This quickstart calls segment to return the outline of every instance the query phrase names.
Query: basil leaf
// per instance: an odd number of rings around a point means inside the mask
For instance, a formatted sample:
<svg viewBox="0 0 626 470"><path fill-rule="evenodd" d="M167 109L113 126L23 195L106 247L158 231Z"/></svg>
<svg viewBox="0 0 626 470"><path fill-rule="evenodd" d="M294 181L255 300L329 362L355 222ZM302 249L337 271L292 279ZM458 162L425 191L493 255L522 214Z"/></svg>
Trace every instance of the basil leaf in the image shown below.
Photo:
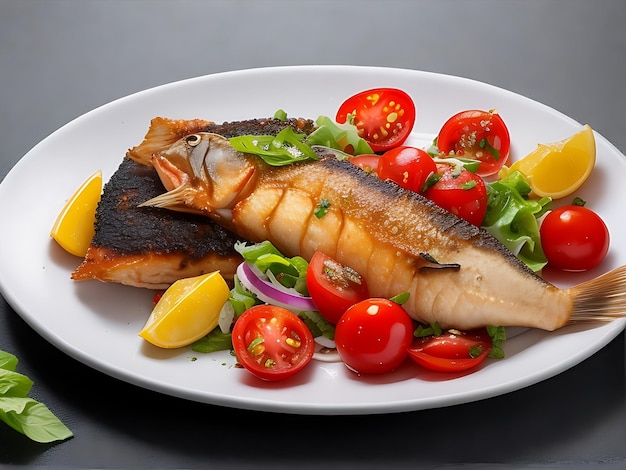
<svg viewBox="0 0 626 470"><path fill-rule="evenodd" d="M13 371L16 369L18 361L17 357L5 351L0 351L0 369L4 369L6 370Z"/></svg>
<svg viewBox="0 0 626 470"><path fill-rule="evenodd" d="M29 394L33 384L33 381L26 376L17 372L3 369L0 369L0 396L11 397L25 397Z"/></svg>
<svg viewBox="0 0 626 470"><path fill-rule="evenodd" d="M34 441L42 443L47 443L59 440L66 440L74 435L45 405L30 398L22 397L0 396L0 419L15 430L25 435Z"/></svg>
<svg viewBox="0 0 626 470"><path fill-rule="evenodd" d="M44 405L27 396L30 392L33 384L32 380L26 376L15 371L18 361L16 356L4 351L0 351L0 420L17 431L37 442L46 443L59 440L64 440L73 436L72 432Z"/></svg>
<svg viewBox="0 0 626 470"><path fill-rule="evenodd" d="M309 145L303 142L306 135L297 133L290 127L286 127L275 136L269 135L247 135L230 138L229 140L232 146L238 151L259 156L268 164L272 166L282 166L304 161L313 160L318 160L318 156Z"/></svg>

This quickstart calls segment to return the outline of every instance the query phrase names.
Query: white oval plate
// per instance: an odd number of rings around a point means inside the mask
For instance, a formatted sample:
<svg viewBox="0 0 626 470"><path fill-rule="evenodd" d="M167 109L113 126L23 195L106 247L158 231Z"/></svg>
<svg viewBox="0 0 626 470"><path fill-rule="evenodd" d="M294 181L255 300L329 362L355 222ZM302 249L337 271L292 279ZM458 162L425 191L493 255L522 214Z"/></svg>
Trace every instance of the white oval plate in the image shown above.
<svg viewBox="0 0 626 470"><path fill-rule="evenodd" d="M345 97L372 87L399 87L411 94L417 106L417 119L410 143L426 145L447 118L458 111L472 108L499 109L511 132L513 158L519 158L535 148L538 142L548 143L560 140L580 130L581 124L548 107L508 91L467 79L409 70L343 66L304 66L246 70L200 77L150 89L109 103L72 121L38 144L16 164L0 185L0 218L3 227L0 248L0 287L5 298L32 328L65 353L97 370L139 386L195 401L246 409L307 414L362 414L396 412L440 407L492 397L525 387L564 371L598 351L623 330L626 320L596 326L570 327L554 333L525 330L505 342L506 359L488 362L475 373L453 377L426 372L409 361L395 373L377 377L358 377L340 363L314 362L308 369L284 383L263 383L235 365L229 353L199 354L188 348L164 351L147 344L137 335L151 311L152 291L96 282L73 283L68 276L80 261L64 252L49 238L49 231L62 205L80 183L97 169L102 169L106 181L117 168L127 149L141 142L153 116L187 119L202 118L218 122L272 116L280 107L293 117L332 116ZM597 133L597 167L579 195L604 218L614 235L626 229L620 202L626 200L626 189L620 177L626 173L626 158ZM590 273L557 276L551 280L563 288L626 263L624 240L614 236L609 255L601 267Z"/></svg>

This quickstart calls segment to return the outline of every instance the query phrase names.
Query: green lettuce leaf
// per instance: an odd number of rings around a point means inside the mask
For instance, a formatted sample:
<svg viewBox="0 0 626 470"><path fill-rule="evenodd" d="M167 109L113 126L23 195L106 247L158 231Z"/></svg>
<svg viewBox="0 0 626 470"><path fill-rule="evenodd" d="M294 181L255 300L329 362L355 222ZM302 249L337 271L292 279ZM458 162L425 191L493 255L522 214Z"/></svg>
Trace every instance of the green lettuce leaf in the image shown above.
<svg viewBox="0 0 626 470"><path fill-rule="evenodd" d="M197 352L208 353L224 350L228 350L232 349L232 337L231 333L223 333L219 328L215 328L206 336L196 341L192 345L192 350Z"/></svg>
<svg viewBox="0 0 626 470"><path fill-rule="evenodd" d="M528 199L531 189L523 174L518 171L514 171L508 176L487 185L488 199L488 207L482 226L486 230L499 240L532 270L538 272L548 263L543 251L541 245L538 219L546 213L552 198Z"/></svg>
<svg viewBox="0 0 626 470"><path fill-rule="evenodd" d="M317 129L309 135L306 141L310 146L318 145L331 148L345 153L351 155L370 154L374 153L368 143L358 135L358 131L354 125L346 123L340 125L327 116L319 116L316 121L316 125Z"/></svg>
<svg viewBox="0 0 626 470"><path fill-rule="evenodd" d="M239 252L247 263L256 267L260 272L266 273L270 272L277 281L285 287L294 289L303 296L308 296L308 290L306 286L306 272L308 267L308 263L304 258L297 256L290 258L285 256L268 241L264 241L259 243L249 245L243 242L235 244L235 250Z"/></svg>

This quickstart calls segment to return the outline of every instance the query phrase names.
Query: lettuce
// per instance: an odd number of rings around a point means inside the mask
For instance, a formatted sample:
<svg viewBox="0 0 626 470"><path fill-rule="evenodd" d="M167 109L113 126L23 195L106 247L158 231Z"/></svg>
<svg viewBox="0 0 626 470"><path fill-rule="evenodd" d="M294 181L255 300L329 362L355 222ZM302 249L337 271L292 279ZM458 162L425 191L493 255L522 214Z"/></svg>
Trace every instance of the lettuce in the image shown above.
<svg viewBox="0 0 626 470"><path fill-rule="evenodd" d="M532 270L538 272L548 263L542 249L540 238L538 219L548 211L551 198L529 199L531 188L523 174L518 171L514 171L506 178L487 184L488 202L487 212L481 226L499 240Z"/></svg>
<svg viewBox="0 0 626 470"><path fill-rule="evenodd" d="M370 146L363 138L359 137L356 127L350 123L340 124L337 123L327 116L319 116L316 121L317 129L308 136L306 142L311 146L317 145L331 148L345 153L351 155L370 154L374 153Z"/></svg>

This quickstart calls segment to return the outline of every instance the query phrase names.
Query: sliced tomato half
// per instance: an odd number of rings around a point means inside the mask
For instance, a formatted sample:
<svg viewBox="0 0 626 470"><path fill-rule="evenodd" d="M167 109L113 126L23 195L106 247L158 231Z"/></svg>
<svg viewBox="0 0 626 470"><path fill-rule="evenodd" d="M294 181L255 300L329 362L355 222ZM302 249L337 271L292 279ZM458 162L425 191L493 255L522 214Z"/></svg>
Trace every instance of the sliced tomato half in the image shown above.
<svg viewBox="0 0 626 470"><path fill-rule="evenodd" d="M440 335L415 338L408 350L409 356L417 363L431 370L446 372L455 372L468 370L481 364L488 356L492 347L492 340L485 328L464 332L448 331Z"/></svg>
<svg viewBox="0 0 626 470"><path fill-rule="evenodd" d="M364 278L354 270L341 264L322 252L314 252L308 267L306 279L308 292L313 302L322 316L332 324L336 324L347 309L359 301L369 298L369 291Z"/></svg>
<svg viewBox="0 0 626 470"><path fill-rule="evenodd" d="M245 311L236 321L232 331L232 338L233 348L241 365L256 376L262 379L272 381L285 379L292 376L301 370L311 361L315 347L313 336L304 322L295 314L285 308L269 305L257 305Z"/></svg>
<svg viewBox="0 0 626 470"><path fill-rule="evenodd" d="M407 93L399 89L393 88L376 88L357 93L349 98L339 107L336 117L336 121L341 124L349 122L356 126L359 136L367 141L374 152L384 151L402 144L410 134L415 121L415 106L413 101Z"/></svg>

